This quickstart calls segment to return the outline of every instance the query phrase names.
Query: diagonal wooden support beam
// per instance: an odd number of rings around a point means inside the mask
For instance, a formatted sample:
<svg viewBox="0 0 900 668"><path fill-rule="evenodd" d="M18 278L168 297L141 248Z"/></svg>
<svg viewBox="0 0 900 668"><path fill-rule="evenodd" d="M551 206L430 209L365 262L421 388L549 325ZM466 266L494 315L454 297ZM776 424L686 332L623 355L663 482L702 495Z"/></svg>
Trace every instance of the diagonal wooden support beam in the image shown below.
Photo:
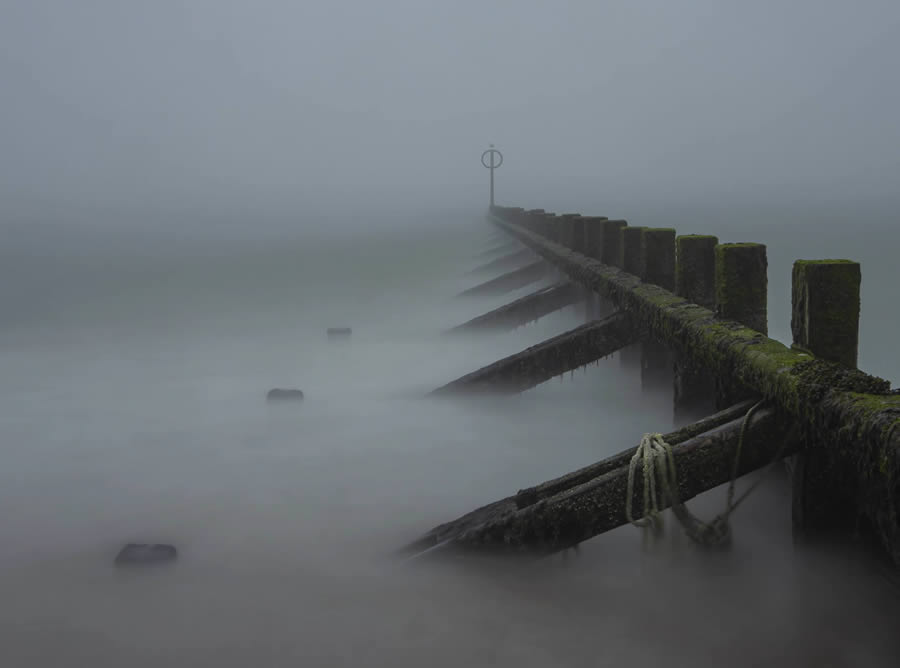
<svg viewBox="0 0 900 668"><path fill-rule="evenodd" d="M403 555L416 554L455 538L476 527L494 521L537 502L561 493L628 465L634 452L632 447L615 455L562 476L519 491L514 495L483 506L453 521L439 525L399 551ZM754 402L750 400L738 404L663 436L664 440L674 446L737 419L746 414Z"/></svg>
<svg viewBox="0 0 900 668"><path fill-rule="evenodd" d="M516 507L520 509L573 488L622 467L627 467L634 452L632 448L599 462L532 487L521 490L514 497ZM744 416L756 401L747 400L665 435L663 440L674 446Z"/></svg>
<svg viewBox="0 0 900 668"><path fill-rule="evenodd" d="M455 333L479 329L486 329L505 330L512 329L536 320L548 314L577 302L580 297L580 289L570 282L563 282L537 291L468 321L451 329L446 333Z"/></svg>
<svg viewBox="0 0 900 668"><path fill-rule="evenodd" d="M435 390L430 394L439 395L480 392L487 392L511 394L521 392L552 378L590 363L609 355L639 339L641 333L633 327L631 319L625 314L619 313L598 321L591 322L559 335L462 377Z"/></svg>
<svg viewBox="0 0 900 668"><path fill-rule="evenodd" d="M552 271L552 266L541 260L537 261L493 279L463 291L459 296L493 295L502 294L525 286L543 278Z"/></svg>
<svg viewBox="0 0 900 668"><path fill-rule="evenodd" d="M523 248L515 252L503 256L481 265L466 273L473 274L508 269L529 261L533 262L536 256L532 250L527 248Z"/></svg>
<svg viewBox="0 0 900 668"><path fill-rule="evenodd" d="M485 507L456 521L437 528L408 548L413 554L439 548L440 552L479 552L541 556L567 549L598 535L627 524L626 507L628 465L616 465L635 452L630 449L613 457L608 472L518 509L515 496ZM673 446L680 500L685 501L730 480L737 445L744 418L740 417ZM738 468L738 477L765 466L776 458L793 454L799 447L799 439L788 437L788 425L773 408L758 411L750 420ZM641 475L635 477L632 504L639 515L642 508L643 483Z"/></svg>

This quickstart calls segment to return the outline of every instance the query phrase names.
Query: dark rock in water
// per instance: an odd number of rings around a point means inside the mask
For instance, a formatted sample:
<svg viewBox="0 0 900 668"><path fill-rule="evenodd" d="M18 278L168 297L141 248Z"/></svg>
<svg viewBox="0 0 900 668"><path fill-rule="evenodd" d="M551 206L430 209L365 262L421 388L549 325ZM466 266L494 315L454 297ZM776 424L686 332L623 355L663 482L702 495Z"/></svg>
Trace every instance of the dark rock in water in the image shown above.
<svg viewBox="0 0 900 668"><path fill-rule="evenodd" d="M336 338L342 338L349 337L352 333L352 329L348 327L342 327L338 328L327 328L327 334L329 339Z"/></svg>
<svg viewBox="0 0 900 668"><path fill-rule="evenodd" d="M120 565L137 565L169 562L175 560L177 556L177 551L174 546L165 544L129 544L121 549L115 559L115 564Z"/></svg>
<svg viewBox="0 0 900 668"><path fill-rule="evenodd" d="M284 389L277 388L270 390L267 394L267 400L271 401L284 400L291 400L298 401L303 399L304 395L302 391L298 389Z"/></svg>

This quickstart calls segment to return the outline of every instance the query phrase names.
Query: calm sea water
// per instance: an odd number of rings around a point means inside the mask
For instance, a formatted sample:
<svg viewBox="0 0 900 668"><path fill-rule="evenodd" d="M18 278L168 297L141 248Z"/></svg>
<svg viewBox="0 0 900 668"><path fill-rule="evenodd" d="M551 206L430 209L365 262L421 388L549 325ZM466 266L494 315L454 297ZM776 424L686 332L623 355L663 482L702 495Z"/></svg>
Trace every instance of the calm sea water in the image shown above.
<svg viewBox="0 0 900 668"><path fill-rule="evenodd" d="M534 289L491 298L455 299L455 294L485 278L466 273L487 259L477 254L503 239L475 214L431 218L335 222L335 232L311 235L285 228L162 224L154 229L41 221L5 223L0 262L0 423L3 463L0 469L0 666L598 666L895 666L900 658L899 597L865 556L854 549L832 553L795 548L790 539L790 491L777 470L735 516L735 545L729 553L712 555L695 550L676 532L650 547L631 526L586 543L578 558L548 560L527 568L512 565L412 567L387 558L392 549L468 509L637 444L642 433L671 427L670 393L642 393L637 375L614 358L504 400L440 401L421 398L431 388L583 322L583 312L574 306L508 334L444 338L439 332ZM713 226L723 240L770 243L770 333L789 339L790 263L794 258L848 257L864 262L860 367L893 380L900 377L895 345L900 313L893 305L897 268L884 247L897 247L896 225L875 221L861 234L836 224L764 225L751 218ZM120 571L111 562L122 543L173 542L181 554L173 567ZM307 399L299 406L268 406L263 395L275 386L303 388ZM700 515L718 513L725 494L718 489L690 503ZM325 329L352 326L352 340L329 344ZM680 232L709 232L691 220L640 222L677 225Z"/></svg>

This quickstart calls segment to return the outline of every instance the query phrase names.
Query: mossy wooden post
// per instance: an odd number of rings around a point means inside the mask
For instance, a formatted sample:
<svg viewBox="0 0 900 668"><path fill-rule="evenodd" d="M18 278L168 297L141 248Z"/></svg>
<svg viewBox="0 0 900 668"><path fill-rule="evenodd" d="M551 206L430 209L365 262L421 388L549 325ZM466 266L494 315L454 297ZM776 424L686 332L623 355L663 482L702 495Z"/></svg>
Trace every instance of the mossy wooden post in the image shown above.
<svg viewBox="0 0 900 668"><path fill-rule="evenodd" d="M525 214L525 210L520 207L511 207L507 210L506 219L519 225L527 227L530 222Z"/></svg>
<svg viewBox="0 0 900 668"><path fill-rule="evenodd" d="M538 216L539 218L538 228L542 236L547 239L553 241L555 240L555 233L553 217L552 215L542 211Z"/></svg>
<svg viewBox="0 0 900 668"><path fill-rule="evenodd" d="M530 211L523 211L518 215L517 220L513 221L522 227L534 233L537 233L537 220Z"/></svg>
<svg viewBox="0 0 900 668"><path fill-rule="evenodd" d="M561 214L558 218L559 230L559 239L558 243L570 249L574 250L575 242L575 219L580 218L580 214L574 213Z"/></svg>
<svg viewBox="0 0 900 668"><path fill-rule="evenodd" d="M609 219L605 217L591 216L583 218L585 231L585 249L584 254L592 258L602 261L603 222Z"/></svg>
<svg viewBox="0 0 900 668"><path fill-rule="evenodd" d="M644 249L643 253L645 265L643 277L645 281L662 287L673 293L675 289L676 267L676 249L675 245L676 231L671 228L645 228L641 236Z"/></svg>
<svg viewBox="0 0 900 668"><path fill-rule="evenodd" d="M609 218L602 216L584 216L579 221L583 227L582 236L583 244L581 253L594 259L601 260L602 256L603 224ZM613 310L612 305L590 290L586 303L586 318L593 319L609 316Z"/></svg>
<svg viewBox="0 0 900 668"><path fill-rule="evenodd" d="M605 264L611 266L619 266L620 249L620 230L627 226L627 222L623 220L608 220L601 223L602 227L601 254L600 261Z"/></svg>
<svg viewBox="0 0 900 668"><path fill-rule="evenodd" d="M768 335L767 316L767 257L765 245L756 243L730 243L715 245L715 267L716 313L719 317L736 321L764 335ZM717 408L724 408L750 396L749 392L729 378L717 378Z"/></svg>
<svg viewBox="0 0 900 668"><path fill-rule="evenodd" d="M719 242L717 237L712 235L681 235L676 238L676 294L692 302L714 311L716 302L715 289L715 248Z"/></svg>
<svg viewBox="0 0 900 668"><path fill-rule="evenodd" d="M676 238L676 268L675 293L691 302L713 311L715 307L715 249L719 239L711 235L681 235ZM689 423L715 411L715 384L711 375L686 356L676 354L673 393L674 422L676 426Z"/></svg>
<svg viewBox="0 0 900 668"><path fill-rule="evenodd" d="M618 233L618 258L617 265L627 272L637 276L643 278L645 265L645 249L642 238L642 234L646 227L640 226L628 227L630 226L620 227ZM642 368L644 342L639 342L620 350L619 355L620 362L623 367L631 369L638 369Z"/></svg>
<svg viewBox="0 0 900 668"><path fill-rule="evenodd" d="M525 212L525 215L529 221L531 231L544 237L543 219L544 209L533 209Z"/></svg>
<svg viewBox="0 0 900 668"><path fill-rule="evenodd" d="M585 219L580 216L571 219L571 226L572 242L571 249L579 253L585 254L586 247L585 228Z"/></svg>
<svg viewBox="0 0 900 668"><path fill-rule="evenodd" d="M642 233L646 228L641 226L623 227L620 229L619 250L619 265L624 271L640 277L644 277L644 248L643 244Z"/></svg>
<svg viewBox="0 0 900 668"><path fill-rule="evenodd" d="M792 308L791 327L794 347L820 358L853 368L857 366L861 271L859 263L846 260L809 261L799 260L794 263L792 275ZM815 442L806 442L802 451L791 462L793 494L792 512L795 535L802 535L811 531L848 528L854 523L852 509L856 507L855 489L858 484L856 472L841 459L841 453L828 451Z"/></svg>
<svg viewBox="0 0 900 668"><path fill-rule="evenodd" d="M561 229L559 224L559 220L555 213L544 212L543 216L544 218L544 228L546 232L545 235L547 239L556 243L560 243L561 235Z"/></svg>
<svg viewBox="0 0 900 668"><path fill-rule="evenodd" d="M644 281L671 291L675 290L676 265L675 230L671 228L646 228L641 231L641 241L643 265L642 277ZM641 374L642 388L646 390L655 390L663 387L667 389L671 388L673 383L674 355L664 343L651 338L643 342L641 348Z"/></svg>

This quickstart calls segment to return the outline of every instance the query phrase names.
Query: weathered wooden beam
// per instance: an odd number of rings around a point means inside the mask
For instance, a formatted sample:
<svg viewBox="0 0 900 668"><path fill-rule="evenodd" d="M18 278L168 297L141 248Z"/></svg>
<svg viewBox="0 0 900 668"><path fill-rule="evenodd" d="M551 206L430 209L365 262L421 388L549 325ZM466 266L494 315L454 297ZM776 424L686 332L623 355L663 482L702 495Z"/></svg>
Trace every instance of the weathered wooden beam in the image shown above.
<svg viewBox="0 0 900 668"><path fill-rule="evenodd" d="M432 394L441 395L484 391L498 393L518 393L559 375L578 368L609 355L638 338L639 334L628 315L618 313L602 320L585 324L464 376L433 391Z"/></svg>
<svg viewBox="0 0 900 668"><path fill-rule="evenodd" d="M523 263L529 260L534 260L534 252L527 248L523 248L517 251L492 260L473 269L467 273L473 274L507 269Z"/></svg>
<svg viewBox="0 0 900 668"><path fill-rule="evenodd" d="M871 524L895 563L900 567L900 394L891 393L888 381L789 348L737 322L715 317L713 312L619 270L535 236L495 216L492 220L524 242L573 280L591 288L629 314L673 348L696 358L716 376L735 378L759 394L770 398L797 419L807 438L814 438L825 447L844 453L844 462L860 481L858 509Z"/></svg>
<svg viewBox="0 0 900 668"><path fill-rule="evenodd" d="M512 271L461 292L459 296L493 295L502 294L525 286L543 278L550 273L552 267L542 260L538 260L521 268Z"/></svg>
<svg viewBox="0 0 900 668"><path fill-rule="evenodd" d="M600 474L589 478L559 479L558 491L522 504L520 494L486 505L454 521L438 526L400 552L409 555L437 548L444 552L480 552L541 556L567 549L596 536L627 524L626 508L628 464L635 450L631 448L593 466ZM737 445L744 418L742 414L734 419L672 445L678 480L679 499L684 502L703 492L729 481L732 475ZM749 421L736 474L740 476L766 466L776 458L791 454L797 447L796 439L786 439L787 426L774 409L764 409L753 415ZM639 474L634 481L632 503L636 516L642 515L643 478ZM554 481L548 481L546 491L553 492Z"/></svg>
<svg viewBox="0 0 900 668"><path fill-rule="evenodd" d="M518 491L513 499L516 507L520 509L570 489L629 464L630 460L634 453L634 447L611 457L535 486ZM746 414L755 402L751 400L747 400L663 436L664 440L673 446L681 443L741 417Z"/></svg>
<svg viewBox="0 0 900 668"><path fill-rule="evenodd" d="M566 549L600 534L627 524L626 505L628 467L624 466L536 503L473 526L450 541L449 549L544 555ZM678 483L679 498L684 501L729 481L731 477L738 440L744 418L739 418L673 447ZM785 424L777 419L775 409L758 411L750 420L737 471L738 477L765 466L776 458L790 454L798 448L796 440L785 440L787 433ZM632 505L638 517L642 512L643 481L641 476L635 476Z"/></svg>
<svg viewBox="0 0 900 668"><path fill-rule="evenodd" d="M450 329L447 333L456 333L480 329L506 330L515 328L536 320L548 314L575 303L582 297L583 288L570 282L566 281L539 290Z"/></svg>
<svg viewBox="0 0 900 668"><path fill-rule="evenodd" d="M565 475L519 491L516 494L482 506L454 520L435 527L416 540L399 550L399 554L408 556L422 552L461 535L477 526L499 519L504 516L585 483L629 464L636 448L630 448L613 456ZM662 437L674 446L745 415L754 402L747 401L710 416Z"/></svg>

